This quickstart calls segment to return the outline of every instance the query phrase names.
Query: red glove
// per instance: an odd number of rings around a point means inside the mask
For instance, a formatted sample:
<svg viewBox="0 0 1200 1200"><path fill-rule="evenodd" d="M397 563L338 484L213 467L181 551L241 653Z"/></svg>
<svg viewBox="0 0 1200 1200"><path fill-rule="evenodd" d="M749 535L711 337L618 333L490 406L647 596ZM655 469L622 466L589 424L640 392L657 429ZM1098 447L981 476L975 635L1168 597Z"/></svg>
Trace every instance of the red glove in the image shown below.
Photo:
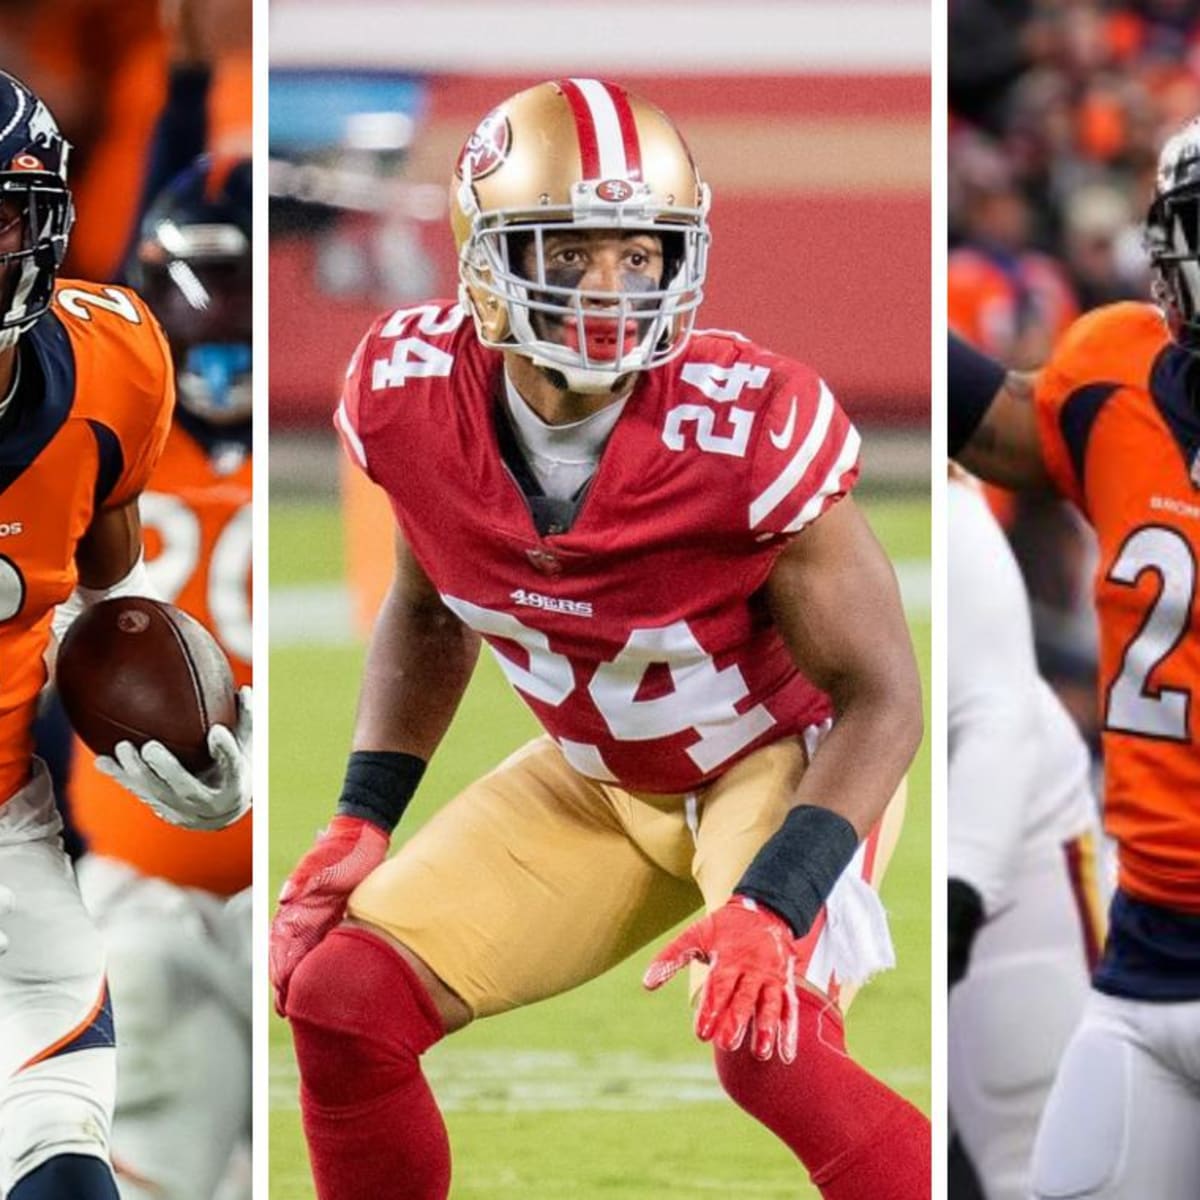
<svg viewBox="0 0 1200 1200"><path fill-rule="evenodd" d="M789 1064L796 1058L798 1030L795 941L790 927L782 918L749 898L735 895L724 906L687 928L655 957L644 975L643 986L655 990L693 960L711 965L694 1023L698 1037L730 1052L738 1049L752 1027L751 1051L758 1060L768 1060L777 1046L781 1060Z"/></svg>
<svg viewBox="0 0 1200 1200"><path fill-rule="evenodd" d="M342 920L351 891L386 858L390 838L377 826L358 817L336 816L289 876L282 889L277 913L271 924L269 950L270 976L275 989L277 1013L285 1015L287 988L292 975L303 958Z"/></svg>

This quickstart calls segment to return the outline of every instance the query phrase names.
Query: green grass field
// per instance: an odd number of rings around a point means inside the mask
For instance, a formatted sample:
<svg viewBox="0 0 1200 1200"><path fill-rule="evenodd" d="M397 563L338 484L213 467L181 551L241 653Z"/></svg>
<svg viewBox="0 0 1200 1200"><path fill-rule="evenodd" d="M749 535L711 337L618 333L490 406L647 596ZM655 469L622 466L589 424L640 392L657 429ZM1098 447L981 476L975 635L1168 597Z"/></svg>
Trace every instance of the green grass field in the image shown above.
<svg viewBox="0 0 1200 1200"><path fill-rule="evenodd" d="M727 1200L816 1196L789 1152L724 1098L713 1076L710 1052L691 1033L685 985L679 981L652 997L640 989L641 956L584 988L523 1011L484 1021L436 1047L426 1057L427 1072L445 1109L454 1153L454 1200L654 1200L712 1195ZM271 885L273 893L329 815L341 781L356 697L363 649L333 636L314 608L312 641L295 632L271 650ZM907 824L883 887L900 965L871 983L854 1004L847 1026L854 1056L928 1112L930 1104L929 750L923 748L911 775ZM401 832L414 829L440 804L535 732L534 722L486 653L447 739L435 758ZM282 608L303 610L307 587L335 584L341 575L338 516L331 507L277 504L271 514L272 629L303 627L303 620L279 621ZM296 1099L296 1075L286 1026L272 1016L270 1168L272 1200L307 1200L312 1194ZM917 499L868 503L872 523L894 558L919 578L929 558L929 505ZM918 601L910 609L912 631L928 688L930 629L927 606Z"/></svg>

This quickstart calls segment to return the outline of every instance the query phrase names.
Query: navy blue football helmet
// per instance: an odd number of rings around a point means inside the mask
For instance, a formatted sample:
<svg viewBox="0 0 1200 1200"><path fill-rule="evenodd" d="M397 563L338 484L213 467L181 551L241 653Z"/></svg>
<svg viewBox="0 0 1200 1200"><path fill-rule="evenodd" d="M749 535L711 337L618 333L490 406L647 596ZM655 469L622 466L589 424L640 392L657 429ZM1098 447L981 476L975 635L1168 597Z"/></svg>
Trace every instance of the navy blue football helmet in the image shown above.
<svg viewBox="0 0 1200 1200"><path fill-rule="evenodd" d="M1195 118L1166 142L1159 156L1154 197L1146 221L1146 245L1153 269L1155 298L1165 311L1172 334L1177 343L1195 354L1200 354L1200 118Z"/></svg>
<svg viewBox="0 0 1200 1200"><path fill-rule="evenodd" d="M66 252L74 211L66 180L67 162L70 148L45 104L16 78L0 70L0 243L7 247L0 255L0 349L9 348L46 310L52 300L54 280Z"/></svg>
<svg viewBox="0 0 1200 1200"><path fill-rule="evenodd" d="M175 360L179 404L194 415L212 424L228 424L248 419L251 409L252 333L252 172L250 159L204 156L172 180L155 199L142 222L135 254L125 273L162 323Z"/></svg>

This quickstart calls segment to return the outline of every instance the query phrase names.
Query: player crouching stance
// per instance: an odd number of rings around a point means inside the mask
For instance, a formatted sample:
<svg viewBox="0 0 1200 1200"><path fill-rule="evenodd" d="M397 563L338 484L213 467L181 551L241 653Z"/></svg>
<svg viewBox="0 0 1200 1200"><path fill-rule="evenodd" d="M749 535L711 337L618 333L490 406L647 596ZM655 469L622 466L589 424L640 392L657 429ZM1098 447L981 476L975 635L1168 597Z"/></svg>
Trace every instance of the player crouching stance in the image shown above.
<svg viewBox="0 0 1200 1200"><path fill-rule="evenodd" d="M44 765L34 757L32 727L52 639L87 602L146 591L137 500L161 451L169 425L174 392L169 350L143 302L125 289L55 281L74 215L65 169L69 149L44 105L18 81L0 72L0 882L0 1194L8 1200L117 1200L107 1157L114 1082L114 1038L102 943L85 913L58 835L61 828ZM233 819L248 803L249 771L233 731L217 728L211 742L219 767L214 778L196 779L168 754L141 753L124 742L108 768L170 819L187 823Z"/></svg>
<svg viewBox="0 0 1200 1200"><path fill-rule="evenodd" d="M584 78L543 84L513 97L486 118L464 148L450 192L464 303L432 303L381 318L356 352L337 421L350 455L390 496L399 526L396 575L369 649L352 754L337 817L286 884L273 930L272 964L280 1008L291 1020L301 1076L301 1106L319 1196L445 1198L451 1168L445 1126L418 1064L422 1051L472 1020L561 993L610 968L703 904L709 913L654 959L645 982L656 988L689 962L709 964L695 1028L715 1045L718 1073L729 1095L788 1144L831 1200L913 1200L930 1194L928 1121L845 1055L837 988L891 962L886 922L873 889L887 855L886 812L921 736L919 681L891 567L847 494L857 475L858 437L824 383L807 369L734 335L691 332L706 275L708 193L678 132L661 112L614 85ZM463 792L385 864L389 838L466 689L481 635L547 732Z"/></svg>

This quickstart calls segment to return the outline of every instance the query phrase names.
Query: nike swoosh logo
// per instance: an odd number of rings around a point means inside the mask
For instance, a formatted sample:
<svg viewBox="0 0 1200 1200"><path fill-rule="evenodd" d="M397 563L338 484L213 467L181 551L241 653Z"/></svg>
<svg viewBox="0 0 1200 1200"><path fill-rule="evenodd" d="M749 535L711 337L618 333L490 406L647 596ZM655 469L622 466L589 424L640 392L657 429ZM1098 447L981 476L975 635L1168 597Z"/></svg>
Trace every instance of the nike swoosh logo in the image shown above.
<svg viewBox="0 0 1200 1200"><path fill-rule="evenodd" d="M797 399L793 398L791 407L787 421L783 429L778 432L768 430L771 443L778 449L783 450L788 447L794 434L797 411Z"/></svg>

